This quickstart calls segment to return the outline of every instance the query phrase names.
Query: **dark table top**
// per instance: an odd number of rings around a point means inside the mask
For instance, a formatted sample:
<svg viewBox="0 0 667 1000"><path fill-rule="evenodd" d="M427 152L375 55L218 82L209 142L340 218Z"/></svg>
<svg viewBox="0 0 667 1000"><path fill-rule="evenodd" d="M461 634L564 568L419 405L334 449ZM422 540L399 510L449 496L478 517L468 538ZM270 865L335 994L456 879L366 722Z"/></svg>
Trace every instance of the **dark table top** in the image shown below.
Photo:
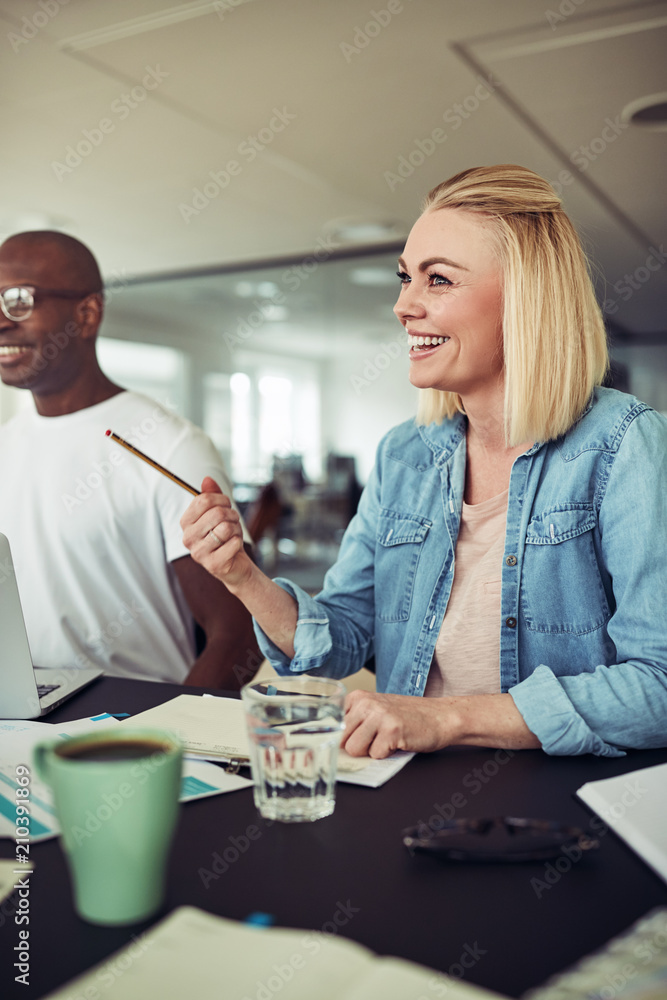
<svg viewBox="0 0 667 1000"><path fill-rule="evenodd" d="M259 818L248 789L184 805L170 861L168 900L163 911L152 921L126 928L102 928L87 924L75 916L64 858L56 839L33 845L30 905L31 986L14 983L13 949L18 942L14 896L0 906L0 995L36 999L108 956L176 906L186 904L241 921L255 910L271 914L277 925L335 931L381 954L397 955L514 997L602 945L656 905L667 905L667 886L611 831L603 832L599 850L573 863L530 862L517 865L448 864L422 854L411 857L401 840L401 830L454 808L457 818L503 815L548 818L585 827L591 815L573 794L584 783L667 761L667 750L633 751L623 758L556 758L534 750L511 752L482 748L452 748L433 754L417 756L380 790L338 784L335 815L311 824L270 824ZM177 686L104 677L44 720L63 722L107 711L136 713L184 692ZM13 842L1 840L0 857L13 858Z"/></svg>

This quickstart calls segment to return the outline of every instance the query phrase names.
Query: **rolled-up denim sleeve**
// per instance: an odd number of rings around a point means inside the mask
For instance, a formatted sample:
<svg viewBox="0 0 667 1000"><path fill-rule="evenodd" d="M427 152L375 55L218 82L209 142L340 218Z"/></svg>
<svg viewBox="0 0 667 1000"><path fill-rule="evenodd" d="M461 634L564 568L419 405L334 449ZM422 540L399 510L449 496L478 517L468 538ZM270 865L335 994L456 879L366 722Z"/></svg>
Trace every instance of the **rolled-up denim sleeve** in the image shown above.
<svg viewBox="0 0 667 1000"><path fill-rule="evenodd" d="M291 595L298 604L297 630L295 637L295 656L292 660L278 648L254 621L254 627L261 651L268 659L273 667L281 674L316 671L325 665L331 652L331 637L328 617L325 610L316 599L307 594L302 588L286 579L277 578L273 581Z"/></svg>
<svg viewBox="0 0 667 1000"><path fill-rule="evenodd" d="M667 421L650 409L639 414L628 427L610 466L599 510L600 541L603 563L612 582L614 609L606 627L616 651L616 663L582 666L582 672L559 676L546 664L539 665L532 674L509 691L528 726L541 741L545 752L552 754L574 754L592 753L605 756L621 756L626 748L667 747Z"/></svg>
<svg viewBox="0 0 667 1000"><path fill-rule="evenodd" d="M538 738L546 752L553 755L577 755L592 753L601 756L625 756L625 751L605 742L587 723L576 709L574 701L569 697L566 682L573 678L558 677L545 665L539 665L532 675L509 691L527 726Z"/></svg>
<svg viewBox="0 0 667 1000"><path fill-rule="evenodd" d="M379 505L379 475L376 466L362 495L357 513L346 530L337 561L326 575L321 593L314 598L289 580L278 578L274 580L296 600L298 607L297 626L294 641L295 655L292 660L279 650L255 622L255 630L261 650L279 674L306 672L336 678L342 678L362 668L373 652L375 605L375 545Z"/></svg>

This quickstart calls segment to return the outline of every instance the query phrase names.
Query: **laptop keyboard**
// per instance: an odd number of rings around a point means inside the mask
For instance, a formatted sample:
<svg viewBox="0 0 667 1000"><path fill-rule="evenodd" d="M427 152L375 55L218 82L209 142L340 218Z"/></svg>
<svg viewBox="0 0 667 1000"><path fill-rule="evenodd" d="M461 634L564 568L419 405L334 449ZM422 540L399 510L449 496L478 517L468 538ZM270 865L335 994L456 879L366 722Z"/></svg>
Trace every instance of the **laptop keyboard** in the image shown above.
<svg viewBox="0 0 667 1000"><path fill-rule="evenodd" d="M40 698L58 689L61 686L57 684L37 684L38 695Z"/></svg>

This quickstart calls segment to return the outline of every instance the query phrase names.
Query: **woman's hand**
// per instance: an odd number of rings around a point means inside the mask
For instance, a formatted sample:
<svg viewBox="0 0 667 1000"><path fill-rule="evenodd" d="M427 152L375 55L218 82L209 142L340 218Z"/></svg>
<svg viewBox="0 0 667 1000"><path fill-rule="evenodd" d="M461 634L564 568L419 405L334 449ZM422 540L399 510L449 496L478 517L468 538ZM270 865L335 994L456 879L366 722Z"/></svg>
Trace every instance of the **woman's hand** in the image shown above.
<svg viewBox="0 0 667 1000"><path fill-rule="evenodd" d="M426 752L434 751L451 744L456 738L456 714L452 711L447 713L442 703L444 699L428 699L412 696L389 694L380 694L356 690L349 693L346 699L344 749L352 756L369 755L374 758L384 758L399 750Z"/></svg>
<svg viewBox="0 0 667 1000"><path fill-rule="evenodd" d="M471 745L517 749L541 747L540 741L528 728L509 693L434 698L389 694L378 694L355 689L347 695L346 702L344 748L352 756L369 755L374 758L384 758L399 750L419 752L430 752L452 745Z"/></svg>
<svg viewBox="0 0 667 1000"><path fill-rule="evenodd" d="M244 549L244 543L239 514L232 508L231 501L220 489L216 482L210 477L205 477L201 485L202 493L194 499L185 512L180 522L183 532L183 541L194 559L210 573L225 584L232 593L250 579L253 564Z"/></svg>

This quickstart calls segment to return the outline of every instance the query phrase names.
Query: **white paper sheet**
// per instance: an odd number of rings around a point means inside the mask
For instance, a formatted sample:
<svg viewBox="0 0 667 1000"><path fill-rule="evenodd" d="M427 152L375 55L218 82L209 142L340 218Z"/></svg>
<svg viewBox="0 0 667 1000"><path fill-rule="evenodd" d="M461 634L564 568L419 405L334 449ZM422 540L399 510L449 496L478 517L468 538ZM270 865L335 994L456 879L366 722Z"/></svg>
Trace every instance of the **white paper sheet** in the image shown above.
<svg viewBox="0 0 667 1000"><path fill-rule="evenodd" d="M667 881L667 763L641 769L614 777L586 783L578 790L577 795L607 823L663 880Z"/></svg>
<svg viewBox="0 0 667 1000"><path fill-rule="evenodd" d="M30 772L29 797L24 800L30 803L30 844L55 837L59 831L50 788L38 778L32 766L34 746L46 740L66 739L92 730L97 731L105 724L115 727L122 724L116 719L105 714L91 719L84 719L58 725L24 721L3 721L0 725L0 837L14 839L16 828L16 792L19 787L16 770L19 764L28 765ZM180 801L184 803L197 799L251 787L253 782L245 777L227 773L220 766L202 761L184 760L181 787Z"/></svg>

